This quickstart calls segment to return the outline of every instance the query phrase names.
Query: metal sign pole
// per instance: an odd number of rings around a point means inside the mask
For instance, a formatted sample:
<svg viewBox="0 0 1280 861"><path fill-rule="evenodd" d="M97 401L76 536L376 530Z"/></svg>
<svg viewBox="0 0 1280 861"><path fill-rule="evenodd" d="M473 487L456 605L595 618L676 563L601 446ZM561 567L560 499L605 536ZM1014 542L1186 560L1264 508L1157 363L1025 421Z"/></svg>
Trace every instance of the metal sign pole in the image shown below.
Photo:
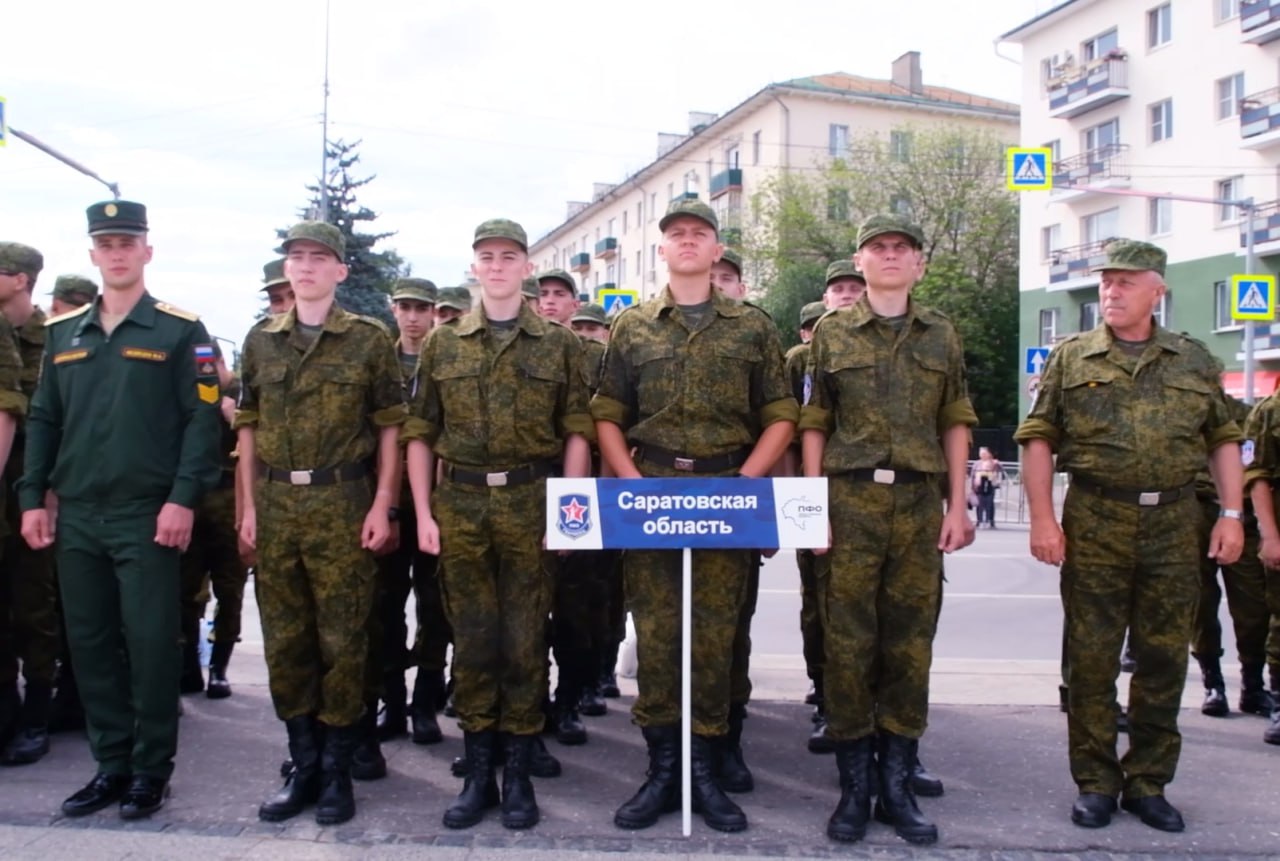
<svg viewBox="0 0 1280 861"><path fill-rule="evenodd" d="M1244 322L1244 401L1249 404L1254 404L1255 350L1255 321L1247 318ZM1243 202L1242 207L1245 211L1246 229L1245 274L1250 275L1256 274L1256 260L1254 244L1254 222L1255 210L1254 201L1252 196Z"/></svg>
<svg viewBox="0 0 1280 861"><path fill-rule="evenodd" d="M685 838L691 836L692 822L691 757L692 720L691 672L692 630L692 550L686 547L682 551L682 623L681 692L682 717L681 724L681 757L682 833Z"/></svg>

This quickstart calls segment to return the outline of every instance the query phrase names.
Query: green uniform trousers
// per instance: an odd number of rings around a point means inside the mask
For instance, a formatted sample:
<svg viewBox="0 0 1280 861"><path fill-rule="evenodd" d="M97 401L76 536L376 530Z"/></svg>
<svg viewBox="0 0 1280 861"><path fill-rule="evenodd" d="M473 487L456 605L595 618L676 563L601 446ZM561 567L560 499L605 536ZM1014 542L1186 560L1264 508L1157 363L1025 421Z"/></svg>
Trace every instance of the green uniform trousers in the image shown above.
<svg viewBox="0 0 1280 861"><path fill-rule="evenodd" d="M369 484L361 479L327 486L299 486L259 480L256 486L258 564L255 573L256 594L262 624L271 695L277 715L281 720L315 714L325 725L342 727L357 723L363 712L368 641L367 626L373 606L376 570L372 554L360 547L360 531L372 499Z"/></svg>
<svg viewBox="0 0 1280 861"><path fill-rule="evenodd" d="M396 550L378 558L379 576L379 611L382 633L379 672L388 678L415 666L419 672L440 672L446 667L447 648L452 641L452 631L445 614L438 573L438 557L422 553L418 548L417 523L415 509L402 507L399 514L400 541ZM414 596L416 625L412 645L408 646L408 633L405 611L410 593Z"/></svg>
<svg viewBox="0 0 1280 861"><path fill-rule="evenodd" d="M800 627L802 639L802 652L808 677L815 681L823 677L824 653L822 619L819 609L819 589L825 587L829 575L830 554L816 555L810 550L798 550L796 556L800 577L801 598Z"/></svg>
<svg viewBox="0 0 1280 861"><path fill-rule="evenodd" d="M1221 568L1222 580L1236 640L1237 653L1240 664L1261 667L1266 661L1266 644L1271 618L1268 596L1268 590L1280 590L1280 572L1267 572L1258 557L1260 539L1256 521L1250 515L1244 523L1245 547L1237 563ZM1218 518L1219 503L1202 501L1199 528L1199 553L1200 589L1193 622L1192 653L1198 657L1220 657L1223 653L1219 606L1223 593L1218 581L1219 568L1215 560L1207 558L1211 531Z"/></svg>
<svg viewBox="0 0 1280 861"><path fill-rule="evenodd" d="M576 675L575 684L590 685L598 679L604 655L613 641L614 635L609 603L612 595L618 551L610 550L574 551L552 563L555 581L552 614L551 644L557 665L561 674L567 669Z"/></svg>
<svg viewBox="0 0 1280 861"><path fill-rule="evenodd" d="M167 778L172 774L178 734L179 626L179 551L155 544L156 514L118 517L63 501L58 517L56 556L68 641L79 692L84 709L91 750L101 772Z"/></svg>
<svg viewBox="0 0 1280 861"><path fill-rule="evenodd" d="M731 704L744 706L749 702L752 689L750 678L750 658L752 645L750 635L751 624L757 607L762 559L760 552L755 552L749 570L746 590L740 611L734 638L731 669Z"/></svg>
<svg viewBox="0 0 1280 861"><path fill-rule="evenodd" d="M209 492L196 510L191 543L181 559L182 579L183 632L198 631L199 621L204 615L211 588L217 605L213 626L213 640L234 643L240 638L243 597L249 571L239 557L238 539L235 521L235 502L234 487L222 487Z"/></svg>
<svg viewBox="0 0 1280 861"><path fill-rule="evenodd" d="M545 513L545 480L498 488L476 487L447 480L434 490L432 508L441 532L440 580L446 613L454 634L454 703L464 732L500 731L520 735L538 734L545 722L541 707L548 679L546 629L553 587L542 548Z"/></svg>
<svg viewBox="0 0 1280 861"><path fill-rule="evenodd" d="M1198 536L1199 507L1193 498L1163 506L1147 507L1106 499L1071 487L1064 504L1063 522L1067 554L1060 576L1066 629L1069 753L1072 776L1080 791L1137 798L1157 794L1173 779L1182 743L1176 720L1186 676L1191 623L1199 591ZM1126 630L1137 667L1131 678L1128 703L1129 749L1122 759L1117 758L1116 683Z"/></svg>
<svg viewBox="0 0 1280 861"><path fill-rule="evenodd" d="M820 578L820 607L825 653L824 679L828 734L837 741L856 740L882 730L910 738L920 738L926 730L932 650L942 592L941 553L937 547L943 508L937 482L883 485L838 475L829 479L832 545L825 589Z"/></svg>

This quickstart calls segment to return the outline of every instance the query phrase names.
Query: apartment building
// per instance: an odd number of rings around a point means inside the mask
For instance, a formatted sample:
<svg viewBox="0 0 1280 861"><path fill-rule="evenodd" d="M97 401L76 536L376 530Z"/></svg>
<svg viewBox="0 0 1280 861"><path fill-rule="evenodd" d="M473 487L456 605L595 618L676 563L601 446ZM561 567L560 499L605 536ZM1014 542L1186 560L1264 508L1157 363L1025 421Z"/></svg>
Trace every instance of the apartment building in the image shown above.
<svg viewBox="0 0 1280 861"><path fill-rule="evenodd" d="M923 82L919 52L907 52L892 64L892 76L884 81L837 72L769 84L722 115L691 112L686 133L659 133L656 160L617 183L596 183L589 200L569 201L566 220L537 240L529 251L539 271L559 266L576 274L582 295L594 296L605 287L634 290L644 299L660 291L666 280L665 266L658 256L658 221L673 198L684 195L706 199L718 214L724 242L735 245L750 216L750 198L768 177L780 171L810 168L847 152L851 141L861 134L876 133L890 141L905 128L958 123L995 131L1012 141L1017 137L1018 107L1013 104Z"/></svg>
<svg viewBox="0 0 1280 861"><path fill-rule="evenodd" d="M1054 161L1054 190L1023 193L1021 216L1021 347L1049 346L1065 335L1093 328L1099 321L1098 276L1089 273L1110 237L1150 240L1169 251L1168 295L1157 316L1165 326L1203 339L1227 366L1226 389L1242 394L1243 329L1230 319L1230 276L1244 271L1245 222L1239 207L1210 201L1252 199L1258 208L1254 227L1260 271L1275 274L1280 261L1280 0L1068 0L1003 35L1000 40L1022 45L1021 145L1049 147ZM1261 323L1256 326L1256 393L1268 394L1280 378L1280 325ZM1202 203L1149 197L1159 193L1202 198Z"/></svg>

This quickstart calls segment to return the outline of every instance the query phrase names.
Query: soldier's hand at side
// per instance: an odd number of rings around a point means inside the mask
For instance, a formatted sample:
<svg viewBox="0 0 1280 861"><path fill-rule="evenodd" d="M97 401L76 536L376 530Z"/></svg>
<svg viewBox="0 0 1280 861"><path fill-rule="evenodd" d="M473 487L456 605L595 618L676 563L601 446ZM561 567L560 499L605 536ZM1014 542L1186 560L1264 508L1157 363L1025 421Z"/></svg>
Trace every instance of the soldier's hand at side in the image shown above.
<svg viewBox="0 0 1280 861"><path fill-rule="evenodd" d="M962 549L973 541L974 529L965 509L957 507L948 511L944 516L939 537L938 548L945 553L949 553Z"/></svg>
<svg viewBox="0 0 1280 861"><path fill-rule="evenodd" d="M163 505L157 517L157 528L154 541L161 546L172 547L185 551L190 543L194 517L193 509L171 502Z"/></svg>
<svg viewBox="0 0 1280 861"><path fill-rule="evenodd" d="M390 535L390 524L387 512L384 507L376 505L370 509L365 518L361 531L362 548L377 552L383 547Z"/></svg>
<svg viewBox="0 0 1280 861"><path fill-rule="evenodd" d="M245 546L251 549L256 549L256 509L246 507L242 513L240 529L239 530L239 539Z"/></svg>
<svg viewBox="0 0 1280 861"><path fill-rule="evenodd" d="M254 567L256 564L256 551L253 547L246 543L239 529L237 531L237 544L238 556L242 564L247 567Z"/></svg>
<svg viewBox="0 0 1280 861"><path fill-rule="evenodd" d="M52 545L54 537L49 514L45 508L38 508L23 512L21 522L21 534L31 548L37 550L43 549Z"/></svg>
<svg viewBox="0 0 1280 861"><path fill-rule="evenodd" d="M386 541L374 554L380 556L394 553L400 546L400 534L401 536L400 523L392 520L389 524L390 533Z"/></svg>
<svg viewBox="0 0 1280 861"><path fill-rule="evenodd" d="M417 525L419 550L424 553L432 555L440 555L440 537L438 525L432 516L426 513L418 513L417 518Z"/></svg>
<svg viewBox="0 0 1280 861"><path fill-rule="evenodd" d="M1230 565L1238 560L1243 549L1244 542L1243 525L1239 520L1219 517L1211 531L1208 556L1214 559L1221 565Z"/></svg>
<svg viewBox="0 0 1280 861"><path fill-rule="evenodd" d="M1280 535L1269 537L1264 537L1261 539L1259 557L1265 567L1272 569L1280 569Z"/></svg>
<svg viewBox="0 0 1280 861"><path fill-rule="evenodd" d="M1065 536L1057 522L1051 518L1042 520L1031 519L1030 537L1030 549L1034 558L1044 563L1056 566L1061 565L1065 558Z"/></svg>

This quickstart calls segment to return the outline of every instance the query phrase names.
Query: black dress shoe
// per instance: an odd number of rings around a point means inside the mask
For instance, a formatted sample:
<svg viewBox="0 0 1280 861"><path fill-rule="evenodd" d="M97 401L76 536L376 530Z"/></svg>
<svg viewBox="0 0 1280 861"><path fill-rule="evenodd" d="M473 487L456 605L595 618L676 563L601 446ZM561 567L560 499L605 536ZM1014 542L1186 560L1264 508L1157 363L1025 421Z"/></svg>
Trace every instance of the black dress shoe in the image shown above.
<svg viewBox="0 0 1280 861"><path fill-rule="evenodd" d="M136 775L132 779L120 803L120 817L127 820L145 818L162 808L169 794L169 783L167 778L152 777L143 775Z"/></svg>
<svg viewBox="0 0 1280 861"><path fill-rule="evenodd" d="M63 814L70 817L89 815L110 805L121 799L128 789L131 781L130 775L98 773L86 786L66 799L61 806Z"/></svg>
<svg viewBox="0 0 1280 861"><path fill-rule="evenodd" d="M1099 793L1084 792L1080 794L1073 805L1071 813L1071 821L1076 825L1087 828L1101 828L1110 824L1113 815L1117 808L1116 800L1111 796Z"/></svg>
<svg viewBox="0 0 1280 861"><path fill-rule="evenodd" d="M1123 809L1139 817L1143 823L1153 828L1168 832L1182 832L1185 826L1182 816L1162 795L1152 795L1139 798L1126 798L1120 803Z"/></svg>

